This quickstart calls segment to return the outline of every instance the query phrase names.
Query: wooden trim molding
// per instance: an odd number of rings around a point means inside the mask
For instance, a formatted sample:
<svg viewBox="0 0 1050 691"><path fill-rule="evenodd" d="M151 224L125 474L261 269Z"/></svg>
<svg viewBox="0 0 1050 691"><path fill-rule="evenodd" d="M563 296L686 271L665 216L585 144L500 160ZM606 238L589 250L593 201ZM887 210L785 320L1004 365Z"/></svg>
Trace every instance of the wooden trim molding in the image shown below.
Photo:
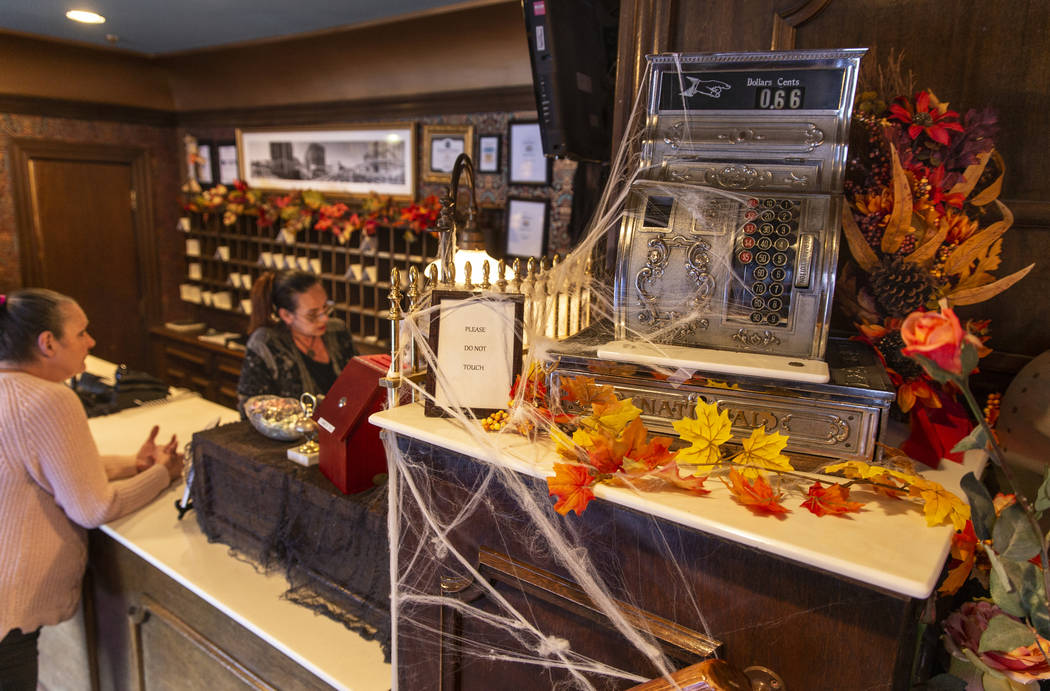
<svg viewBox="0 0 1050 691"><path fill-rule="evenodd" d="M160 271L154 229L153 200L148 154L144 148L30 139L12 139L10 150L10 170L15 210L15 228L21 259L23 285L43 285L43 244L36 217L31 171L32 161L52 159L125 163L131 167L132 190L134 195L133 220L140 275L140 288L142 316L145 324L154 323L160 320L160 305L157 293Z"/></svg>
<svg viewBox="0 0 1050 691"><path fill-rule="evenodd" d="M771 50L787 50L795 48L796 28L805 23L821 11L829 4L831 0L804 0L803 2L784 13L774 12L773 28L771 40Z"/></svg>
<svg viewBox="0 0 1050 691"><path fill-rule="evenodd" d="M70 119L110 121L161 127L172 127L176 125L176 115L173 111L95 102L4 94L0 94L0 113L8 113Z"/></svg>
<svg viewBox="0 0 1050 691"><path fill-rule="evenodd" d="M422 116L489 111L535 111L536 103L532 84L486 89L384 97L364 100L320 102L230 109L182 111L176 114L178 125L185 127L228 126L248 127L257 126L286 126L382 119L418 118Z"/></svg>
<svg viewBox="0 0 1050 691"><path fill-rule="evenodd" d="M535 111L536 103L531 84L497 88L396 96L350 101L337 101L207 110L174 111L60 99L0 94L0 112L81 120L108 121L161 127L310 125L322 123L369 120L380 118L415 118L432 115L489 111Z"/></svg>

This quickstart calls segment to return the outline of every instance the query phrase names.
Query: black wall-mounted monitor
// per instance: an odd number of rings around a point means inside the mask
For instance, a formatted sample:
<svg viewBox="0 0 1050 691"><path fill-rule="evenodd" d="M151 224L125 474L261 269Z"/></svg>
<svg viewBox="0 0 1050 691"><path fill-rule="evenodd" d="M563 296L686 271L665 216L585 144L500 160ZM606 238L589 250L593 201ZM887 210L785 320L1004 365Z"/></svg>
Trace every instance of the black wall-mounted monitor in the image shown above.
<svg viewBox="0 0 1050 691"><path fill-rule="evenodd" d="M544 151L549 156L600 162L609 160L616 56L619 0L523 0L522 4L529 45L535 95Z"/></svg>

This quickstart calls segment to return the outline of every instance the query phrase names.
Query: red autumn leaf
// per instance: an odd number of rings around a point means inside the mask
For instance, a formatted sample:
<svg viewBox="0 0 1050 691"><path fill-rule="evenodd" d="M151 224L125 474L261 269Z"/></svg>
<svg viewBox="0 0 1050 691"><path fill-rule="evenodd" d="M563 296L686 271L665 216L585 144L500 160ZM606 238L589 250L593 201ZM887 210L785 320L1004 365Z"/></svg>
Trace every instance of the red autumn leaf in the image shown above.
<svg viewBox="0 0 1050 691"><path fill-rule="evenodd" d="M610 443L606 437L599 436L594 438L594 443L588 452L588 461L601 473L613 473L619 470L623 464L624 453L623 444L614 441Z"/></svg>
<svg viewBox="0 0 1050 691"><path fill-rule="evenodd" d="M763 477L759 476L753 481L749 481L739 472L734 467L730 472L727 486L737 502L756 513L767 515L776 515L788 513L788 509L778 502L782 495L776 493Z"/></svg>
<svg viewBox="0 0 1050 691"><path fill-rule="evenodd" d="M672 439L665 437L654 437L646 443L631 450L627 455L633 460L644 465L645 467L652 469L662 465L676 456L676 453L669 450Z"/></svg>
<svg viewBox="0 0 1050 691"><path fill-rule="evenodd" d="M808 497L801 505L818 516L831 515L840 515L850 512L859 512L862 508L863 504L859 502L848 502L849 488L843 485L834 484L824 488L819 481L811 486L808 492Z"/></svg>
<svg viewBox="0 0 1050 691"><path fill-rule="evenodd" d="M673 461L660 468L652 474L678 487L689 491L697 495L709 494L710 490L705 489L703 485L708 476L697 477L689 475L684 477L679 474L679 470L676 462Z"/></svg>
<svg viewBox="0 0 1050 691"><path fill-rule="evenodd" d="M559 497L553 508L560 514L565 515L570 511L575 511L579 516L584 511L587 505L595 497L591 487L596 480L584 465L554 463L555 475L547 477L549 495Z"/></svg>

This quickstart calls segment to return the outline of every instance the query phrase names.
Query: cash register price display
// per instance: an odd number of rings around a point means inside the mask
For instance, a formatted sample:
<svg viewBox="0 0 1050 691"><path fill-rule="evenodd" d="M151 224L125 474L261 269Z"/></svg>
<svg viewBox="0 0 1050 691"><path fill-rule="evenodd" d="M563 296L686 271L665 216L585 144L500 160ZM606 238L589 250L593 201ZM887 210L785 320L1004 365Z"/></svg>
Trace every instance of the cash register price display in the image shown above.
<svg viewBox="0 0 1050 691"><path fill-rule="evenodd" d="M620 228L614 298L616 340L597 349L601 358L730 374L817 383L827 382L830 374L824 358L834 283L850 116L862 49L732 54L679 54L650 56L651 76L647 125L642 144L642 167L630 192Z"/></svg>

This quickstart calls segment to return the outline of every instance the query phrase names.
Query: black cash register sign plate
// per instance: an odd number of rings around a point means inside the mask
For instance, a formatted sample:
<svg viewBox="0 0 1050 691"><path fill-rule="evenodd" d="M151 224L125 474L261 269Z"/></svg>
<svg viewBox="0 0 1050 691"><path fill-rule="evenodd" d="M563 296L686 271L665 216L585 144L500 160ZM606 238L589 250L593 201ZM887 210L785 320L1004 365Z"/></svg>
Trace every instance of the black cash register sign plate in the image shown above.
<svg viewBox="0 0 1050 691"><path fill-rule="evenodd" d="M767 68L759 70L690 72L684 69L680 76L676 69L662 72L659 111L692 110L819 110L834 111L838 109L842 100L846 75L844 69L790 69L780 70Z"/></svg>

